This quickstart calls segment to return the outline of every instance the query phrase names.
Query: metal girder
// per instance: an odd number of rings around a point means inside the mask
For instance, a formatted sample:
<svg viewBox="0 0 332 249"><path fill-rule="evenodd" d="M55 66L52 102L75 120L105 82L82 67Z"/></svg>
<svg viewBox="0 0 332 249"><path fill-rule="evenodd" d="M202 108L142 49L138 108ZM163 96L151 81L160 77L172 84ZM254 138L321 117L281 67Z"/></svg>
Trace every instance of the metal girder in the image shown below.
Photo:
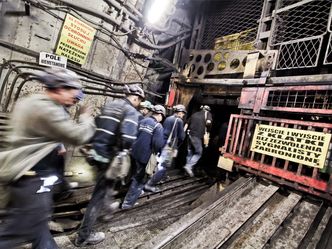
<svg viewBox="0 0 332 249"><path fill-rule="evenodd" d="M317 75L310 75L292 76L276 77L272 77L268 78L267 83L270 84L281 84L285 85L290 84L304 85L313 84L324 84L332 82L332 74L319 74ZM189 79L178 80L176 83L184 84L188 86L192 85L217 85L242 86L255 85L259 84L260 78L242 79L209 79L187 78Z"/></svg>

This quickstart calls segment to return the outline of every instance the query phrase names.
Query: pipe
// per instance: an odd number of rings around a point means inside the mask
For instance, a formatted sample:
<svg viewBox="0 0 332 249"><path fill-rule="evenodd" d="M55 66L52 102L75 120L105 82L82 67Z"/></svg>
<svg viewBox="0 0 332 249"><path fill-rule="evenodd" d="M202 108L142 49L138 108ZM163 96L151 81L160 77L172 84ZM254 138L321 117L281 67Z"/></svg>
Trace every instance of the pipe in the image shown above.
<svg viewBox="0 0 332 249"><path fill-rule="evenodd" d="M20 68L26 68L31 69L42 70L42 68L34 66L16 66L13 68L9 69L7 73L1 86L0 93L0 104L2 101L3 95L5 87L7 84L7 83L9 76L12 72L12 71L17 70ZM11 87L12 89L13 85L13 83Z"/></svg>
<svg viewBox="0 0 332 249"><path fill-rule="evenodd" d="M16 102L19 97L21 91L24 85L29 81L34 80L38 80L38 78L36 77L29 77L20 83L20 84L17 89L16 94L15 92L14 102ZM112 91L107 91L107 90L94 87L88 86L83 86L84 89L96 90L105 92L110 93L121 93L119 90L118 92ZM9 105L12 93L12 90L8 97L5 106L5 110L7 110ZM22 73L16 76L17 78L22 77L23 77L23 74L27 74L34 75L31 73ZM12 85L16 85L15 84L17 80L15 77L16 80L13 81ZM104 95L106 95L105 93Z"/></svg>
<svg viewBox="0 0 332 249"><path fill-rule="evenodd" d="M18 100L20 93L22 89L26 82L36 79L38 78L28 77L23 81L21 82L15 94L14 98L13 102L14 100L14 103ZM5 108L5 110L7 110L9 103Z"/></svg>
<svg viewBox="0 0 332 249"><path fill-rule="evenodd" d="M119 4L122 4L127 7L131 10L133 10L131 11L139 17L139 18L143 18L143 14L133 5L129 2L127 1L124 2L120 1L121 3Z"/></svg>
<svg viewBox="0 0 332 249"><path fill-rule="evenodd" d="M88 79L82 78L79 80L85 81L89 83L94 83L98 85L102 85L110 88L111 86L107 84L103 83L104 82L107 82L111 84L118 85L122 85L129 84L127 85L134 84L142 84L142 82L135 82L137 81L131 82L123 82L117 81L107 78L102 75L96 74L92 72L91 73L92 75L89 74L87 70L82 69L82 72L75 72L77 73L84 76L90 78ZM0 79L1 77L2 72L3 68L7 65L9 65L12 63L22 63L32 65L39 66L39 64L35 62L24 61L20 60L8 60L3 63L0 68ZM96 76L96 78L100 78L94 80L92 76ZM104 79L103 80L103 82L101 82L100 83L100 79ZM13 70L15 68L14 66ZM77 69L75 68L74 68L75 70Z"/></svg>
<svg viewBox="0 0 332 249"><path fill-rule="evenodd" d="M190 34L187 34L180 38L178 36L174 42L167 43L167 44L156 45L151 43L144 40L136 40L137 44L138 44L145 48L154 49L163 49L171 47L175 45L183 40L188 39L186 38L190 37Z"/></svg>
<svg viewBox="0 0 332 249"><path fill-rule="evenodd" d="M36 65L38 66L39 64L35 62L26 61L20 60L4 60L4 62L5 63L1 64L0 69L0 78L1 80L2 72L5 66L10 65L12 64L10 63L22 63L30 65Z"/></svg>
<svg viewBox="0 0 332 249"><path fill-rule="evenodd" d="M7 109L11 99L12 93L13 95L14 88L18 79L21 78L23 78L30 74L31 73L23 72L25 73L21 73L17 74L12 83L6 99L5 105L4 106L6 111Z"/></svg>
<svg viewBox="0 0 332 249"><path fill-rule="evenodd" d="M96 88L98 87L87 86L83 86L84 89L96 90L109 93L122 93L124 92L120 90L116 91L112 91L104 89Z"/></svg>
<svg viewBox="0 0 332 249"><path fill-rule="evenodd" d="M191 35L190 34L186 35L182 38L178 39L174 42L166 44L156 45L149 42L140 38L135 37L134 35L130 33L130 30L126 28L118 21L106 14L102 12L89 9L84 7L80 5L75 4L66 0L48 0L51 2L58 4L60 3L77 9L83 12L102 19L103 20L113 25L117 25L122 32L129 32L128 36L132 37L136 42L138 44L144 47L144 46L150 49L162 49L170 47L187 38ZM38 1L30 0L26 0L37 7L38 7L39 2Z"/></svg>
<svg viewBox="0 0 332 249"><path fill-rule="evenodd" d="M131 4L127 2L118 1L114 0L104 0L108 5L112 5L116 8L123 11L136 22L139 22L141 18L142 19L143 19L143 15L136 7ZM167 26L162 28L155 25L149 25L145 27L147 28L156 31L161 32L165 32L169 30L173 21L188 28L187 32L191 30L191 26L186 24L177 18L173 17L167 21ZM138 18L134 15L126 8L123 7L127 7L135 13L139 18Z"/></svg>
<svg viewBox="0 0 332 249"><path fill-rule="evenodd" d="M113 25L115 25L119 27L125 32L129 32L128 31L126 28L122 27L119 26L121 26L121 22L111 17L105 13L91 9L92 8L85 8L84 6L77 4L74 3L67 0L47 0L55 4L59 4L66 5L78 10L96 17L98 17L107 22ZM29 0L25 0L27 1L38 7L39 1Z"/></svg>
<svg viewBox="0 0 332 249"><path fill-rule="evenodd" d="M159 75L156 80L157 81L162 81L168 78L172 75L172 72L168 73L164 73L160 74Z"/></svg>
<svg viewBox="0 0 332 249"><path fill-rule="evenodd" d="M79 74L86 76L91 78L94 77L104 80L109 81L113 83L113 81L113 79L108 78L103 75L78 67L71 63L68 63L67 65L69 69L73 70L74 71ZM33 57L38 58L40 54L36 52L18 45L10 43L0 39L0 45L21 53L29 55ZM25 61L21 60L9 60L6 62L11 63L11 62L16 63L23 63L35 65L39 65L38 63ZM118 84L116 83L114 83L114 84Z"/></svg>
<svg viewBox="0 0 332 249"><path fill-rule="evenodd" d="M84 91L82 92L88 95L96 95L100 96L100 95L104 96L118 98L122 98L126 96L123 94L104 94L96 92L90 92L82 90Z"/></svg>
<svg viewBox="0 0 332 249"><path fill-rule="evenodd" d="M131 12L126 8L123 7L125 6L121 6L121 4L116 1L112 0L103 0L110 6L112 6L122 11L128 15L131 19L137 23L140 21L138 17ZM143 17L142 13L141 16L142 17Z"/></svg>
<svg viewBox="0 0 332 249"><path fill-rule="evenodd" d="M152 31L156 31L164 33L168 31L171 27L172 22L178 23L181 27L181 25L186 26L187 30L184 31L187 32L191 32L191 26L186 24L176 17L172 17L174 18L170 18L166 23L166 25L165 27L161 27L149 24L146 28L152 30Z"/></svg>
<svg viewBox="0 0 332 249"><path fill-rule="evenodd" d="M123 94L106 94L95 92L91 92L83 90L83 93L87 95L95 95L100 96L100 95L109 97L118 98L122 98L126 96ZM31 78L26 79L21 83L23 88L23 86L27 81L33 80L33 78ZM20 92L17 92L14 99L14 102L16 102L19 96Z"/></svg>
<svg viewBox="0 0 332 249"><path fill-rule="evenodd" d="M176 38L189 33L190 31L183 30L185 31L180 31L179 33L174 36L176 37L172 36L174 37L168 37L161 42L164 43L169 42Z"/></svg>

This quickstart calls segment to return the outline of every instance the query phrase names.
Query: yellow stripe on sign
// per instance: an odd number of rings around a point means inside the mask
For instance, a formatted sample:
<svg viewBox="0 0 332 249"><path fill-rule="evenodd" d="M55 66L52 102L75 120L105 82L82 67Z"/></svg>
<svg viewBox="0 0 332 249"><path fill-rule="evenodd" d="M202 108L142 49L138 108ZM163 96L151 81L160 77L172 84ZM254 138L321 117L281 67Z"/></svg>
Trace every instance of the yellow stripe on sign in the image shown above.
<svg viewBox="0 0 332 249"><path fill-rule="evenodd" d="M268 125L256 124L255 130L251 146L251 151L287 160L305 165L322 169L324 166L331 138L331 134L327 134L320 132L273 126Z"/></svg>
<svg viewBox="0 0 332 249"><path fill-rule="evenodd" d="M67 14L62 29L59 40L57 45L56 54L67 57L69 61L70 60L82 65L85 63L87 56L93 41L96 30L92 27L69 14Z"/></svg>

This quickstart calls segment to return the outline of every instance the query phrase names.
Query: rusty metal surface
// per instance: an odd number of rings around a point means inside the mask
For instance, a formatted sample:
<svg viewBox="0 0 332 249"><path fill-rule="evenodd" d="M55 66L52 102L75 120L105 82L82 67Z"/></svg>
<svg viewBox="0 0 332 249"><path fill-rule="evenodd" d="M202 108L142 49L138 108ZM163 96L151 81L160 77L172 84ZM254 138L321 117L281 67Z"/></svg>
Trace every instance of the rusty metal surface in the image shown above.
<svg viewBox="0 0 332 249"><path fill-rule="evenodd" d="M169 178L160 185L162 191L155 193L144 193L138 200L139 204L128 210L116 210L110 219L106 220L100 219L95 228L106 233L106 237L105 241L90 248L134 248L148 240L152 239L155 235L188 213L202 204L201 202L195 202L209 187L204 178L189 178L179 174L179 170L171 170L169 173ZM77 221L81 220L82 215L85 211L85 207L90 197L92 190L91 186L86 188L75 189L73 199L71 198L61 203L56 205L53 220L55 223L51 226L59 231L65 229L60 233L54 233L59 248L64 248L69 249L76 248L72 243L76 235L75 231L77 227ZM72 215L66 216L59 218L58 214L66 209L68 213L72 212ZM126 192L121 192L115 197L120 198L116 200L121 202ZM30 248L29 246L24 248Z"/></svg>
<svg viewBox="0 0 332 249"><path fill-rule="evenodd" d="M209 213L220 204L227 205L231 201L239 197L244 194L245 190L253 187L254 182L253 178L246 179L242 178L235 182L232 186L230 186L223 191L220 196L216 199L217 203L205 201L204 203L194 210L182 218L177 222L169 227L161 233L156 237L145 243L140 247L141 249L156 248L154 249L168 247L174 245L173 240L179 237L185 237L197 228L198 229L201 223L200 221L202 217ZM181 239L177 240L181 242Z"/></svg>
<svg viewBox="0 0 332 249"><path fill-rule="evenodd" d="M332 214L332 208L330 207L329 206L325 213L321 221L317 227L313 236L311 240L308 244L307 249L316 249L316 247L326 226L327 225L330 218Z"/></svg>
<svg viewBox="0 0 332 249"><path fill-rule="evenodd" d="M284 228L279 230L275 236L271 240L268 246L263 248L270 249L280 249L284 248L291 249L296 249L304 236L306 232L309 228L312 220L313 220L319 209L319 205L315 204L305 201L304 201L294 209L292 214L284 224Z"/></svg>
<svg viewBox="0 0 332 249"><path fill-rule="evenodd" d="M247 230L242 232L230 246L227 247L231 248L244 248L248 249L253 248L258 249L263 247L267 242L270 238L280 226L286 217L292 212L294 208L300 200L301 196L297 194L291 193L288 197L277 195L273 196L269 201L270 202L261 214L256 217L252 222L252 226L249 226Z"/></svg>
<svg viewBox="0 0 332 249"><path fill-rule="evenodd" d="M189 214L173 224L168 228L140 247L139 248L155 249L160 248L192 248L199 249L203 248L210 249L212 248L227 249L292 248L312 248L328 229L327 222L331 217L331 209L322 208L324 202L316 200L314 201L305 199L300 194L296 193L275 192L275 186L265 183L250 186L239 196L234 196L230 195L231 199L226 203L217 200L211 207L207 207L205 212L199 212L194 215ZM186 224L185 217L188 220L197 220L190 225ZM179 229L181 226L185 230Z"/></svg>
<svg viewBox="0 0 332 249"><path fill-rule="evenodd" d="M251 141L256 124L266 124L275 126L292 128L304 130L313 130L328 133L332 132L332 124L328 123L311 122L305 121L273 118L256 116L238 115L232 114L230 120L226 138L225 144L222 150L224 152L224 157L232 159L238 165L242 168L256 174L261 174L281 184L287 183L287 185L306 192L326 198L331 199L331 184L330 177L326 177L326 174L315 168L292 162L290 167L289 161L275 157L269 156L256 152L250 151L249 145ZM325 168L328 168L331 163L328 158L325 163ZM243 142L243 137L245 137L247 142Z"/></svg>
<svg viewBox="0 0 332 249"><path fill-rule="evenodd" d="M219 245L221 241L227 240L243 223L246 220L258 209L276 192L278 188L273 186L264 186L256 183L254 186L247 186L245 192L239 196L234 196L228 201L226 205L217 201L216 204L213 204L213 208L208 208L206 213L185 231L180 234L167 244L164 246L154 248L214 248Z"/></svg>
<svg viewBox="0 0 332 249"><path fill-rule="evenodd" d="M277 1L273 16L272 27L270 34L269 43L270 47L277 48L279 49L277 68L277 70L296 69L300 68L317 67L320 57L324 38L326 37L330 19L331 11L331 4L329 0L313 1L299 1L296 3L293 2Z"/></svg>
<svg viewBox="0 0 332 249"><path fill-rule="evenodd" d="M332 114L332 86L328 85L310 85L306 86L295 86L273 87L245 88L243 89L241 94L239 108L248 109L254 109L254 113L259 113L260 110L269 110L301 113L328 114Z"/></svg>
<svg viewBox="0 0 332 249"><path fill-rule="evenodd" d="M332 216L331 208L322 208L323 202L318 200L309 200L297 193L281 191L278 187L264 181L259 182L252 178L242 178L227 187L220 193L215 187L205 192L208 187L203 185L181 192L176 192L154 200L147 199L144 204L125 211L118 211L113 214L113 218L105 223L99 223L96 228L106 233L106 240L92 248L141 248L152 249L163 248L210 249L217 248L221 249L298 248L313 249L327 232L327 225ZM75 234L63 234L54 238L61 249L74 249L72 242L75 238ZM77 226L77 222L65 224L69 227ZM164 184L170 186L172 180ZM175 182L179 182L183 179L179 178Z"/></svg>
<svg viewBox="0 0 332 249"><path fill-rule="evenodd" d="M323 192L328 190L327 189L328 183L322 180L318 180L311 177L297 175L297 174L290 171L285 170L277 168L278 167L271 167L270 165L264 164L247 159L242 158L231 155L232 154L225 153L224 156L233 160L237 163L241 165L249 167L265 173L274 175L275 176L289 180L295 183L299 183L313 188Z"/></svg>
<svg viewBox="0 0 332 249"><path fill-rule="evenodd" d="M261 13L261 9L264 1L260 0L225 0L221 1L210 1L210 3L204 0L204 5L207 9L203 12L204 22L202 29L202 39L200 44L201 48L207 49L211 49L214 45L215 39L223 36L232 34L251 29L257 29L257 21L259 18ZM255 41L256 36L256 32L252 32L252 34L244 37L242 43L246 43Z"/></svg>
<svg viewBox="0 0 332 249"><path fill-rule="evenodd" d="M191 78L186 79L181 77L175 80L176 83L184 86L188 88L191 87L198 87L202 85L227 86L240 86L244 87L249 86L257 86L260 82L259 78L246 79L218 78L205 79ZM315 84L320 85L324 85L322 84L328 85L332 80L332 74L317 74L315 75L289 76L271 77L267 80L267 84L277 85L281 84L285 86L293 85L302 86Z"/></svg>
<svg viewBox="0 0 332 249"><path fill-rule="evenodd" d="M255 72L259 71L259 72L274 68L277 54L277 50L271 50L267 51L263 50L256 50L256 59L253 64L251 60L250 61L252 50L240 50L236 51L230 50L190 50L189 55L182 71L182 75L189 78L197 78L202 79L206 77L220 75L228 74L241 73L247 72L246 77L249 75L254 76Z"/></svg>

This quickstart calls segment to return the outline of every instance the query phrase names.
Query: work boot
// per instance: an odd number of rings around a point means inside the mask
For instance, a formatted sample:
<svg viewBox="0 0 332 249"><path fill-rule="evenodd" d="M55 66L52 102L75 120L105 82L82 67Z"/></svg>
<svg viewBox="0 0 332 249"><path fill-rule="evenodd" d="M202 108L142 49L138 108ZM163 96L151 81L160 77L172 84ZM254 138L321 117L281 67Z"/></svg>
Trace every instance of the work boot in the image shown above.
<svg viewBox="0 0 332 249"><path fill-rule="evenodd" d="M89 236L85 241L83 241L78 237L76 238L75 243L74 243L76 247L82 247L90 245L95 245L101 242L105 239L105 234L102 232L92 232Z"/></svg>
<svg viewBox="0 0 332 249"><path fill-rule="evenodd" d="M186 172L190 177L194 177L194 174L192 170L189 166L184 166L184 169Z"/></svg>
<svg viewBox="0 0 332 249"><path fill-rule="evenodd" d="M144 190L155 193L160 191L160 189L158 187L149 185L150 184L146 184L144 187Z"/></svg>
<svg viewBox="0 0 332 249"><path fill-rule="evenodd" d="M123 210L129 209L134 207L135 206L139 205L138 201L137 203L136 201L134 205L130 205L125 203L122 203L121 208Z"/></svg>
<svg viewBox="0 0 332 249"><path fill-rule="evenodd" d="M115 201L104 205L104 211L102 215L100 216L100 220L104 222L106 222L110 221L113 217L113 213L119 209L120 209L120 203L119 201Z"/></svg>

